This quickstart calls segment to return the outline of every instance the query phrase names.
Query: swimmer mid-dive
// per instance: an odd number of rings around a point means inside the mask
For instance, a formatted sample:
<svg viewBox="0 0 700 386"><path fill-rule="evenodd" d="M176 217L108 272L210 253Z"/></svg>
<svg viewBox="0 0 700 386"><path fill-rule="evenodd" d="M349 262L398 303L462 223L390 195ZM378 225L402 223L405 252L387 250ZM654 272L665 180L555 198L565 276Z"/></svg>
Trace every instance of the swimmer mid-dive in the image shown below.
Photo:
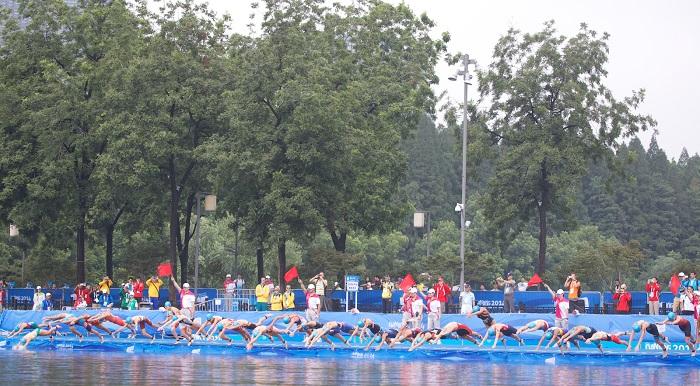
<svg viewBox="0 0 700 386"><path fill-rule="evenodd" d="M43 330L39 328L32 329L30 332L23 336L17 344L13 346L13 350L25 350L29 343L39 336L50 336L53 340L53 335L55 335L59 326L55 326L57 327L52 327L47 330Z"/></svg>
<svg viewBox="0 0 700 386"><path fill-rule="evenodd" d="M582 340L584 341L591 338L597 331L595 328L583 325L579 325L571 329L559 339L559 343L567 343L573 340Z"/></svg>
<svg viewBox="0 0 700 386"><path fill-rule="evenodd" d="M121 327L125 326L126 322L118 316L114 315L108 309L95 315L87 320L92 324L99 322L103 320L111 323ZM136 332L130 327L126 327L131 330L132 334ZM111 336L116 337L113 332Z"/></svg>
<svg viewBox="0 0 700 386"><path fill-rule="evenodd" d="M350 334L355 331L356 327L346 323L334 321L330 321L325 323L322 328L317 330L314 338L309 341L307 347L310 347L315 344L325 336L332 336L338 339L348 346L350 346L349 342L343 337L342 333L346 333Z"/></svg>
<svg viewBox="0 0 700 386"><path fill-rule="evenodd" d="M6 338L10 338L20 334L26 329L31 330L37 329L43 327L49 326L49 324L45 323L38 324L35 322L20 322L12 331Z"/></svg>
<svg viewBox="0 0 700 386"><path fill-rule="evenodd" d="M674 325L678 326L680 330L684 333L685 340L691 351L691 356L695 356L696 352L694 344L696 343L692 336L692 328L690 322L686 319L678 315L673 312L669 312L666 320L660 324L667 324Z"/></svg>
<svg viewBox="0 0 700 386"><path fill-rule="evenodd" d="M118 335L121 331L127 328L132 328L132 331L135 331L127 338L133 339L136 337L136 333L139 332L143 336L153 340L155 339L155 335L149 334L146 330L146 324L152 328L157 329L157 328L150 320L150 319L142 315L136 315L125 318L126 325L121 327L114 331L114 335Z"/></svg>
<svg viewBox="0 0 700 386"><path fill-rule="evenodd" d="M206 338L210 338L212 331L216 330L216 325L224 319L223 317L209 313L206 315L206 319L194 333L194 335L198 335L202 334L207 326L209 326L209 328L204 335Z"/></svg>
<svg viewBox="0 0 700 386"><path fill-rule="evenodd" d="M260 325L253 329L251 338L246 345L246 350L251 350L254 344L260 337L265 336L270 340L270 342L274 343L274 337L280 340L286 349L288 346L286 342L282 335L285 331L274 326L274 324L270 324L268 325Z"/></svg>
<svg viewBox="0 0 700 386"><path fill-rule="evenodd" d="M643 320L639 320L634 323L632 327L632 331L630 337L630 343L634 337L634 333L640 333L639 339L637 344L635 347L635 351L639 351L640 346L642 341L644 337L647 332L652 335L656 343L661 347L662 351L662 355L664 358L668 356L668 351L664 343L664 341L668 342L668 338L662 334L660 332L656 324L647 322Z"/></svg>
<svg viewBox="0 0 700 386"><path fill-rule="evenodd" d="M598 349L601 353L604 353L602 348L601 341L609 341L621 345L627 346L627 350L629 350L631 343L631 336L626 343L618 337L622 336L626 336L629 334L626 332L613 333L613 334L602 331L598 331L585 341L585 342L590 344L591 343L595 344Z"/></svg>
<svg viewBox="0 0 700 386"><path fill-rule="evenodd" d="M564 344L560 340L568 331L560 327L550 327L543 335L540 339L536 348L536 351L538 351L545 339L549 342L545 345L545 350L549 349L550 346L556 343L562 353L564 352ZM572 342L579 350L580 346L577 339L573 341L565 343L568 350Z"/></svg>
<svg viewBox="0 0 700 386"><path fill-rule="evenodd" d="M550 324L545 320L539 319L531 322L526 325L521 327L517 329L517 334L519 335L523 333L533 332L541 330L542 332L546 332L550 328Z"/></svg>
<svg viewBox="0 0 700 386"><path fill-rule="evenodd" d="M473 343L478 345L479 343L478 339L484 338L479 334L475 332L469 327L461 323L455 322L450 322L443 327L437 339L441 339L446 336L450 336L453 332L461 339L467 340Z"/></svg>
<svg viewBox="0 0 700 386"><path fill-rule="evenodd" d="M412 345L413 342L419 335L423 333L422 329L418 327L410 327L407 325L400 328L400 329L394 338L390 339L389 348L393 348L397 344L407 341L411 342ZM436 340L439 340L439 337L436 337Z"/></svg>
<svg viewBox="0 0 700 386"><path fill-rule="evenodd" d="M524 341L516 334L517 330L513 327L503 323L494 323L486 332L482 340L479 344L480 348L485 342L490 334L491 330L493 330L495 335L493 344L492 348L496 347L499 340L503 343L504 346L508 346L506 344L505 337L511 338L517 341L520 345L524 345Z"/></svg>
<svg viewBox="0 0 700 386"><path fill-rule="evenodd" d="M431 344L435 343L439 341L438 337L441 331L440 329L435 329L427 331L418 334L413 340L411 346L408 351L410 352L420 347L426 343L431 343Z"/></svg>
<svg viewBox="0 0 700 386"><path fill-rule="evenodd" d="M482 320L482 321L486 327L490 327L496 322L491 316L489 310L485 307L477 306L472 307L472 313L468 317L475 316Z"/></svg>
<svg viewBox="0 0 700 386"><path fill-rule="evenodd" d="M359 320L357 324L359 328L359 334L356 329L350 336L347 340L351 340L356 334L359 336L361 344L363 342L363 338L365 335L370 336L367 332L369 330L372 334L371 339L382 331L381 326L377 324L369 318L364 318Z"/></svg>

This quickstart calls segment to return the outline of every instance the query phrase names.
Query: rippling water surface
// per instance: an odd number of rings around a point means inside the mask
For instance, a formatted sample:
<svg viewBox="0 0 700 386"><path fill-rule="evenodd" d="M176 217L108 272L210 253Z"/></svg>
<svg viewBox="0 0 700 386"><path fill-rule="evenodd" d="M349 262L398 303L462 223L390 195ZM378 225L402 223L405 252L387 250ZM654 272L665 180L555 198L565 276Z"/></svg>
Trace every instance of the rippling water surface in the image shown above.
<svg viewBox="0 0 700 386"><path fill-rule="evenodd" d="M700 385L700 368L658 364L614 365L571 365L502 363L438 360L434 361L422 360L408 361L396 360L293 358L260 354L229 357L221 355L124 354L126 353L51 351L27 352L0 351L0 385L32 384L89 385L99 384L104 385L140 384L165 385L181 384L302 385L356 384L369 385L453 385L457 384L492 385L526 385L530 386L557 385L653 385L657 384Z"/></svg>

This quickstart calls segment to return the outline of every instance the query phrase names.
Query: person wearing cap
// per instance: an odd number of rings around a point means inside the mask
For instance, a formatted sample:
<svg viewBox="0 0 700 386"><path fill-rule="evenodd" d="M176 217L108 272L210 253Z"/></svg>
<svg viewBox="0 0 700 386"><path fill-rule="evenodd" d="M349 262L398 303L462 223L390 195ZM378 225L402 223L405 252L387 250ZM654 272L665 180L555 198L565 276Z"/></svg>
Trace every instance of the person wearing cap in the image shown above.
<svg viewBox="0 0 700 386"><path fill-rule="evenodd" d="M256 311L267 311L268 307L269 298L270 292L269 288L266 283L267 283L267 279L265 277L261 277L260 284L257 285L255 290L256 298Z"/></svg>
<svg viewBox="0 0 700 386"><path fill-rule="evenodd" d="M438 281L433 288L435 291L435 295L441 304L441 312L446 313L447 302L449 297L451 293L451 289L449 285L443 281L445 279L441 276L439 276Z"/></svg>
<svg viewBox="0 0 700 386"><path fill-rule="evenodd" d="M440 321L442 313L441 310L441 304L439 300L435 296L435 290L431 288L428 292L427 305L428 311L428 315L427 330L440 329Z"/></svg>
<svg viewBox="0 0 700 386"><path fill-rule="evenodd" d="M308 281L313 284L314 284L315 288L315 292L319 297L321 305L324 311L328 311L328 308L326 304L326 290L328 286L327 281L324 276L324 272L320 272Z"/></svg>
<svg viewBox="0 0 700 386"><path fill-rule="evenodd" d="M618 291L613 295L613 299L618 301L615 309L616 313L621 314L630 314L631 294L625 290L627 290L627 286L623 282L620 286Z"/></svg>
<svg viewBox="0 0 700 386"><path fill-rule="evenodd" d="M49 292L47 292L45 296L45 300L42 303L42 310L46 310L50 311L53 310L52 294Z"/></svg>
<svg viewBox="0 0 700 386"><path fill-rule="evenodd" d="M234 295L236 288L235 282L232 278L230 274L227 274L224 281L222 286L224 291L225 306L225 310L230 312L232 309L232 304Z"/></svg>
<svg viewBox="0 0 700 386"><path fill-rule="evenodd" d="M672 278L669 283L669 287L671 290L674 296L672 308L672 311L676 313L680 311L682 303L680 297L680 287L681 289L685 280L686 276L683 272L679 272L676 278ZM678 286L673 286L674 279L678 279Z"/></svg>
<svg viewBox="0 0 700 386"><path fill-rule="evenodd" d="M503 297L504 311L506 313L515 313L515 304L514 295L517 282L513 278L513 274L509 272L505 280L499 276L496 280L498 286L503 288L504 299Z"/></svg>
<svg viewBox="0 0 700 386"><path fill-rule="evenodd" d="M465 282L463 291L459 294L460 308L460 314L465 315L470 314L472 309L476 304L475 296L471 289L471 285Z"/></svg>
<svg viewBox="0 0 700 386"><path fill-rule="evenodd" d="M187 283L183 283L181 288L178 284L173 275L169 275L173 285L178 292L180 297L181 311L187 318L194 319L196 298L194 293L190 289L190 285Z"/></svg>
<svg viewBox="0 0 700 386"><path fill-rule="evenodd" d="M314 284L309 284L307 288L306 294L307 300L306 319L310 321L317 321L320 319L321 305L320 296L316 293Z"/></svg>
<svg viewBox="0 0 700 386"><path fill-rule="evenodd" d="M557 327L566 330L568 327L568 317L569 305L568 301L564 296L564 289L558 289L555 294L553 290L545 283L543 283L544 287L548 290L553 298L555 311L555 327Z"/></svg>
<svg viewBox="0 0 700 386"><path fill-rule="evenodd" d="M45 295L42 291L42 287L41 286L37 286L33 297L33 306L32 310L37 311L43 310L42 309L43 303L45 299Z"/></svg>

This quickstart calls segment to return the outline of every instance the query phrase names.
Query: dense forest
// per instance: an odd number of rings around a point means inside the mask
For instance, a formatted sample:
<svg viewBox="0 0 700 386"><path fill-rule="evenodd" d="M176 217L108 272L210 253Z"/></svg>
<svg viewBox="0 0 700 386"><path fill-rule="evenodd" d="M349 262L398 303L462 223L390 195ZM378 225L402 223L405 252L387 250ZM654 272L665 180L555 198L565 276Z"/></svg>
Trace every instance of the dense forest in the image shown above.
<svg viewBox="0 0 700 386"><path fill-rule="evenodd" d="M0 222L5 230L15 226L19 233L0 232L0 278L18 282L55 283L93 282L107 272L118 281L133 275L151 275L159 262L170 261L183 281L191 280L196 230L201 233L200 286L217 286L225 273L242 274L250 284L262 273L280 276L293 264L306 276L325 269L328 277L414 274L418 278L441 274L452 283L459 277L459 216L453 210L461 195L461 118L458 106L442 106L435 66L441 59L455 65L461 56L451 53L449 32L435 39L434 23L425 15L416 15L406 6L366 0L338 6L314 0L261 1L259 33L231 34L230 20L196 1L170 1L154 12L143 2L85 0L70 8L63 1L24 1L16 15L4 12L0 51ZM487 67L477 69L477 96L469 107L469 125L466 279L478 287L510 271L519 279L540 271L549 282L562 282L569 271L577 271L587 289L606 289L617 276L638 289L651 275L663 282L674 271L696 269L700 256L700 157L685 150L678 159L670 159L653 138L646 149L636 135L645 130L662 130L651 117L635 113L644 96L643 89L618 101L605 86L608 37L584 26L572 37L560 36L550 21L536 34L505 30ZM198 221L195 210L204 191L218 195L218 207ZM430 212L431 230L414 228L411 220L415 210Z"/></svg>

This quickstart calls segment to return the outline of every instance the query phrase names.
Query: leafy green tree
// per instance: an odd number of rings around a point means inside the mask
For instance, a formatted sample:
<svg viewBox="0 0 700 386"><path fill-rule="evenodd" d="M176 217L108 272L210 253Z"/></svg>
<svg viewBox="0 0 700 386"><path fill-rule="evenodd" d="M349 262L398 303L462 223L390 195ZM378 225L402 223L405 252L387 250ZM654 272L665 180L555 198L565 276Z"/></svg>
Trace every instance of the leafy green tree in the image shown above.
<svg viewBox="0 0 700 386"><path fill-rule="evenodd" d="M571 213L576 188L586 171L587 161L610 157L610 150L618 146L620 138L656 125L653 118L634 113L644 95L642 90L623 100L616 100L603 82L607 73L604 67L607 61L607 33L600 36L583 24L577 35L569 38L557 34L553 22L547 22L543 31L527 35L511 29L495 46L493 61L486 70L479 72L479 89L481 98L492 102L485 112L487 128L500 147L501 155L495 166L495 173L490 182L484 207L495 228L503 238L520 229L534 217L538 219L539 245L537 273L544 274L546 266L547 240L549 231L548 214L555 213L560 217L565 217Z"/></svg>
<svg viewBox="0 0 700 386"><path fill-rule="evenodd" d="M96 191L93 179L97 160L106 150L111 140L112 128L111 100L123 92L116 80L124 62L129 60L133 53L130 47L138 37L138 22L123 1L86 1L69 8L62 0L23 1L20 7L28 17L25 29L12 22L4 23L2 52L2 82L15 96L0 103L19 103L14 106L5 106L0 110L16 114L15 118L2 122L9 133L12 155L22 162L13 171L3 173L3 184L12 209L9 216L26 230L37 229L45 231L43 219L52 219L62 238L67 234L75 233L76 281L85 282L86 245L88 213L94 203Z"/></svg>

